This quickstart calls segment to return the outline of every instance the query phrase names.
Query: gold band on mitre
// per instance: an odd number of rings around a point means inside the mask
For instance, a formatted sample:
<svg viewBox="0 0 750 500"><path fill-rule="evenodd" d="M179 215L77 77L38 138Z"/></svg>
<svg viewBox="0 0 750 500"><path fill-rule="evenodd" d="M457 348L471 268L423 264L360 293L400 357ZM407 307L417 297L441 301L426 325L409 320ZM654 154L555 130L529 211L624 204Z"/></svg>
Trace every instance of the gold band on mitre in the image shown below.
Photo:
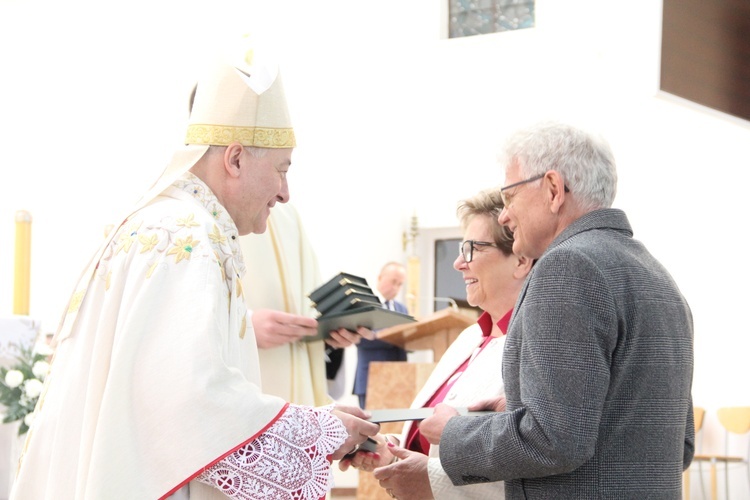
<svg viewBox="0 0 750 500"><path fill-rule="evenodd" d="M237 58L231 63L222 60L197 83L193 105L186 134L186 145L228 146L234 142L247 146L265 148L296 148L295 136L289 115L285 94L278 68L275 64L258 64L258 58L249 58L253 64L248 64L247 58Z"/></svg>
<svg viewBox="0 0 750 500"><path fill-rule="evenodd" d="M203 124L190 124L187 129L186 144L227 146L235 142L247 147L272 148L292 148L297 147L293 128L245 127L226 126Z"/></svg>

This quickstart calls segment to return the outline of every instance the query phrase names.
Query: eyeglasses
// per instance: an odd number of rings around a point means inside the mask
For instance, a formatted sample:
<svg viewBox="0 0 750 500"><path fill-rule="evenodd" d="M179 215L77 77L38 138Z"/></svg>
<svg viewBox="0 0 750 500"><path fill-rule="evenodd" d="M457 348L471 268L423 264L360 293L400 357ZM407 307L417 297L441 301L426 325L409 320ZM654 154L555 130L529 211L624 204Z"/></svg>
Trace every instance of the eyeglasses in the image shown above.
<svg viewBox="0 0 750 500"><path fill-rule="evenodd" d="M459 248L459 252L463 259L466 263L470 263L473 259L473 253L476 246L481 246L499 248L494 243L474 240L465 240L460 243Z"/></svg>
<svg viewBox="0 0 750 500"><path fill-rule="evenodd" d="M531 182L533 182L542 179L546 174L546 172L529 178L500 188L500 194L505 207L508 208L512 201L512 196L508 195L505 191ZM566 193L570 192L569 188L564 183L564 189Z"/></svg>

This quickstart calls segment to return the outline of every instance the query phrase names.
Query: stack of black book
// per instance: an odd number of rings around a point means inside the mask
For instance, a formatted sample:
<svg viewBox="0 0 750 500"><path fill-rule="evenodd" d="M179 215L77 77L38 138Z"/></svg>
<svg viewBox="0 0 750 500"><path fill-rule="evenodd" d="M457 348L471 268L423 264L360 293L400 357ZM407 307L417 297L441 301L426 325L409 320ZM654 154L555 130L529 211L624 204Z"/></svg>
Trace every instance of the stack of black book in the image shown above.
<svg viewBox="0 0 750 500"><path fill-rule="evenodd" d="M308 295L319 315L318 320L318 335L314 337L306 337L305 340L314 340L327 337L330 331L345 328L354 332L361 326L374 330L415 321L412 316L385 309L379 298L375 295L365 279L358 276L341 272Z"/></svg>

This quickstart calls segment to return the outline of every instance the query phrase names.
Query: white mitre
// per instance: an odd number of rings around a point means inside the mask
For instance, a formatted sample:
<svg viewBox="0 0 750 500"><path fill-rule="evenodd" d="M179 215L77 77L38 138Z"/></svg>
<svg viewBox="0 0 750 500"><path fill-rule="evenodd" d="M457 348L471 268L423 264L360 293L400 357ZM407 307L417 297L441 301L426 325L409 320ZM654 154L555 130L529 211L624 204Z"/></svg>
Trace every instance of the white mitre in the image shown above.
<svg viewBox="0 0 750 500"><path fill-rule="evenodd" d="M185 146L176 151L170 163L155 183L141 199L137 208L142 207L197 163L210 146L227 146L236 141L246 147L273 148L294 148L296 143L283 87L277 64L272 61L264 60L256 50L246 44L238 54L223 57L209 67L198 81L187 129Z"/></svg>

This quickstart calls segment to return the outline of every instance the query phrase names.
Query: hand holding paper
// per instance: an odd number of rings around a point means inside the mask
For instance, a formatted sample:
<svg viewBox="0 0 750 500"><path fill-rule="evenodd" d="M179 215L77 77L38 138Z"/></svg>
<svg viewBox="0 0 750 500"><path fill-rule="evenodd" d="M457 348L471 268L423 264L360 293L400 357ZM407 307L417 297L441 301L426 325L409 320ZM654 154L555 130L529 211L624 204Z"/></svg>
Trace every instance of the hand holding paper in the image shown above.
<svg viewBox="0 0 750 500"><path fill-rule="evenodd" d="M346 471L350 466L360 470L367 471L371 471L378 467L390 464L395 459L387 447L388 438L382 434L378 434L370 438L353 453L346 456L339 462L339 470Z"/></svg>
<svg viewBox="0 0 750 500"><path fill-rule="evenodd" d="M434 414L420 423L419 428L421 433L429 443L439 445L442 432L449 419L460 414L456 409L444 403L439 403L434 409Z"/></svg>
<svg viewBox="0 0 750 500"><path fill-rule="evenodd" d="M366 420L370 415L358 407L352 406L336 405L332 413L342 421L346 428L349 436L344 443L333 455L333 459L338 460L354 450L370 436L376 435L379 430L379 425Z"/></svg>

